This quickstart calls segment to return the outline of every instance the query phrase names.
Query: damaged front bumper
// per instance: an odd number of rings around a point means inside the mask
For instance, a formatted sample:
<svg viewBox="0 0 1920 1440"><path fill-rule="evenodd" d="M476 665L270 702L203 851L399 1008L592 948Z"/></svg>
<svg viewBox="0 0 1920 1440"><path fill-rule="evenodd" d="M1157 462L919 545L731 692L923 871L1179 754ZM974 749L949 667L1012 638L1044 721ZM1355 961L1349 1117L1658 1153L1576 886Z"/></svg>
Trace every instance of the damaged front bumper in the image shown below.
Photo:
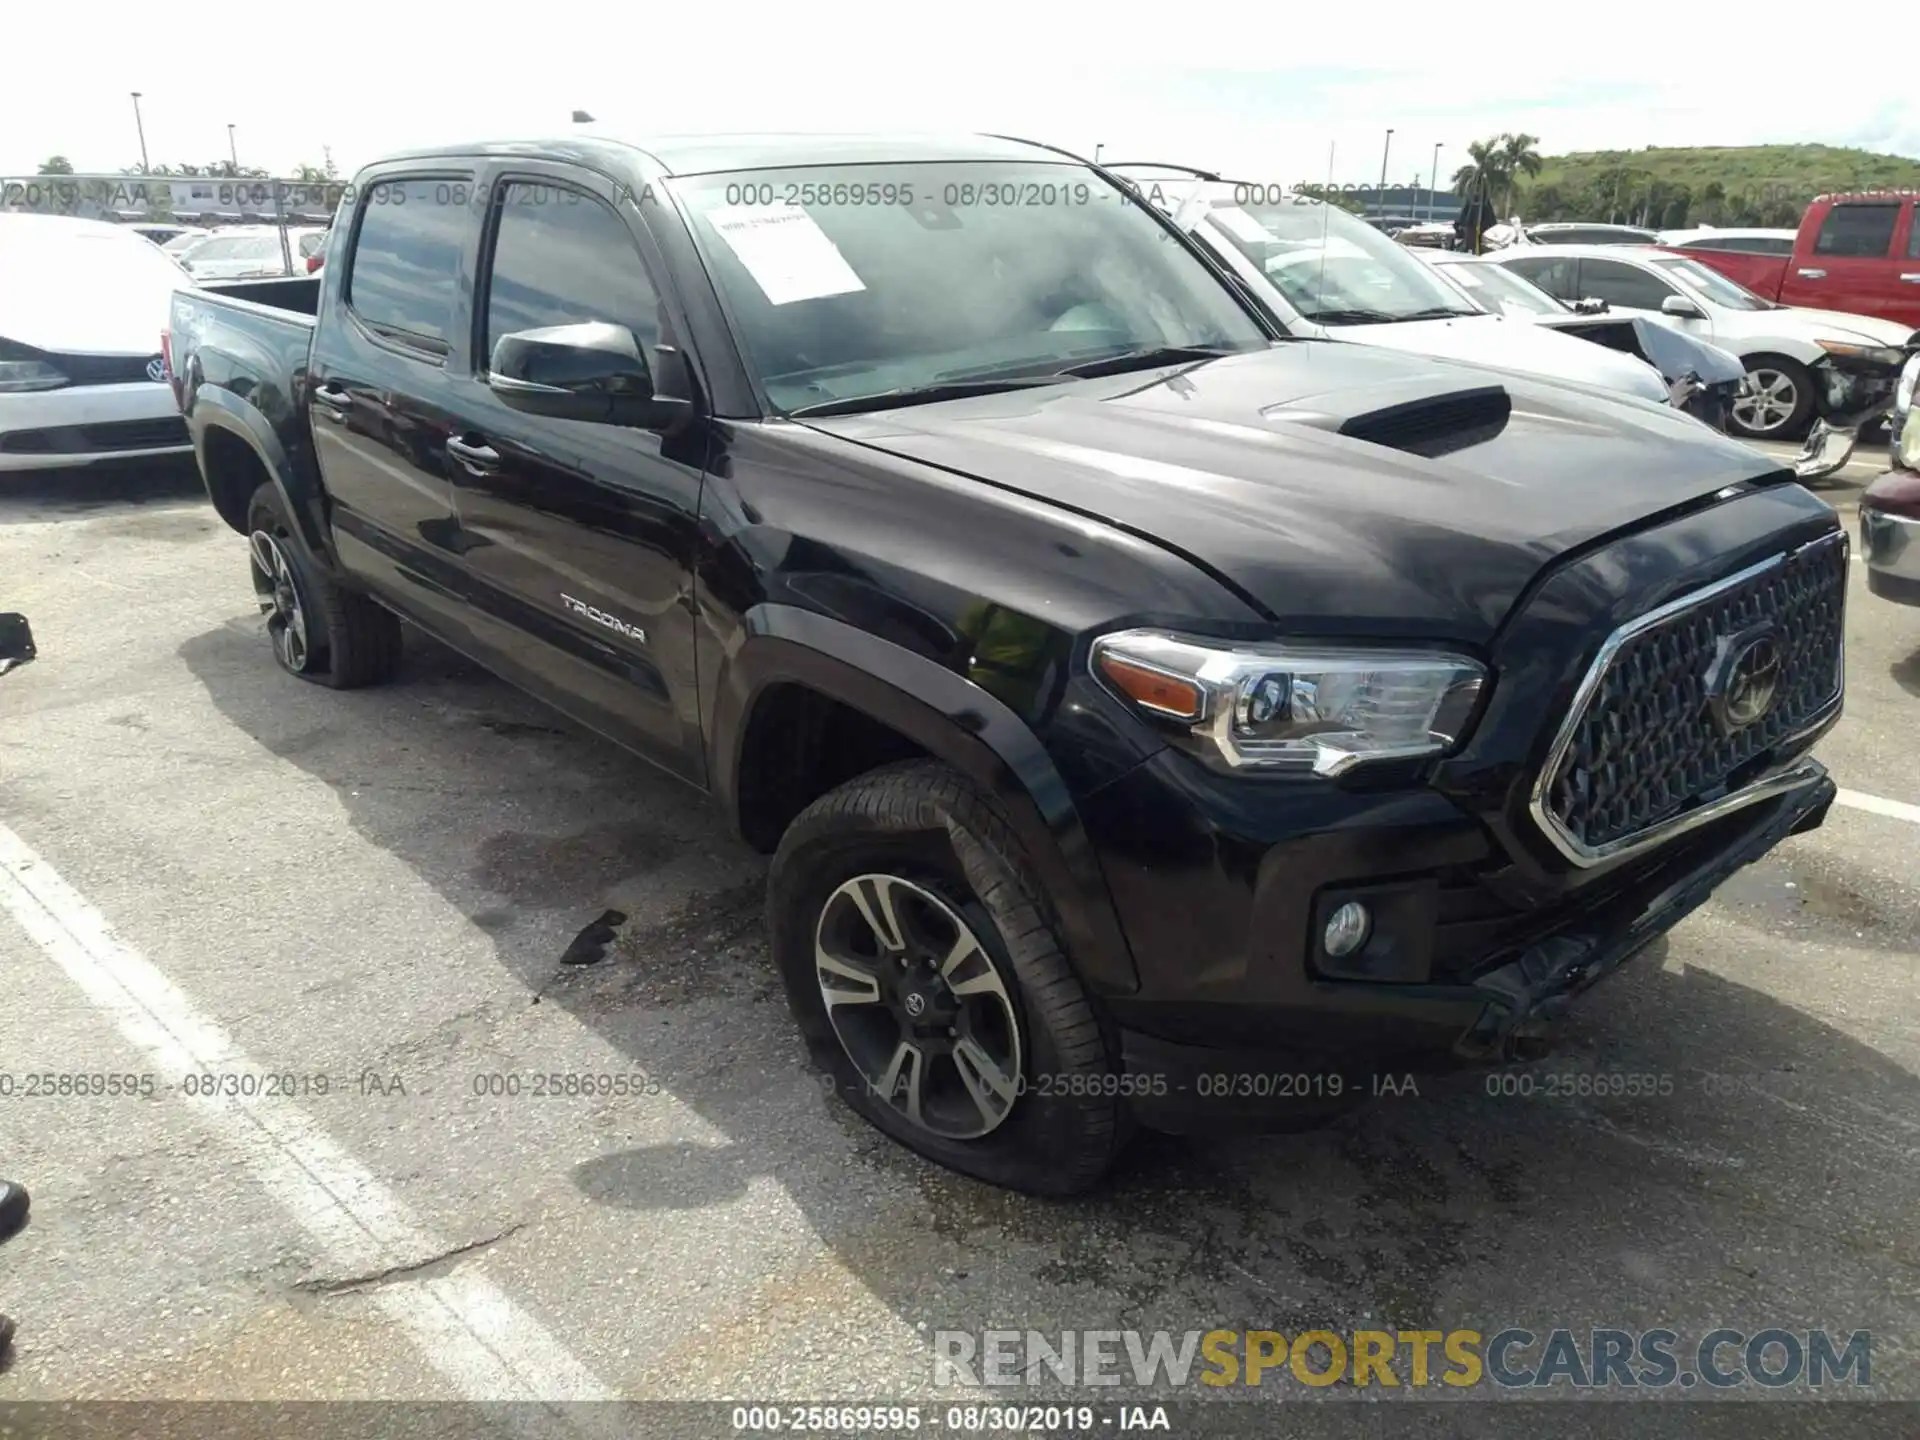
<svg viewBox="0 0 1920 1440"><path fill-rule="evenodd" d="M1791 464L1797 479L1804 481L1820 480L1839 471L1851 460L1863 429L1892 411L1903 365L1916 351L1912 347L1883 356L1875 352L1852 355L1833 354L1814 368L1818 419L1811 428L1801 452Z"/></svg>
<svg viewBox="0 0 1920 1440"><path fill-rule="evenodd" d="M1118 1029L1132 1111L1146 1127L1178 1134L1300 1128L1380 1095L1405 1093L1406 1077L1541 1057L1548 1051L1554 1023L1573 1000L1616 971L1705 902L1723 882L1789 837L1820 827L1837 794L1836 786L1820 762L1803 756L1777 775L1778 795L1716 825L1723 828L1693 855L1649 870L1504 962L1465 983L1388 985L1320 982L1314 1049L1292 1040L1283 1048L1227 1038L1210 1045L1191 1033L1177 1039L1123 1023ZM1259 1019L1257 1003L1241 1008L1243 1019Z"/></svg>

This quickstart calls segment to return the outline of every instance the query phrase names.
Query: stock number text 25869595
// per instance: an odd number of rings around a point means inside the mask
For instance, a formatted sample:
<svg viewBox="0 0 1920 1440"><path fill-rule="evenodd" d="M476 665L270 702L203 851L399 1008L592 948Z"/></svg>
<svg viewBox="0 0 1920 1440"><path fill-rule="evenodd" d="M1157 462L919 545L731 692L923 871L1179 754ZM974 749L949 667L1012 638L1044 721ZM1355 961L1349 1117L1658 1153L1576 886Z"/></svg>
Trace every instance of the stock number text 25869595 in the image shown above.
<svg viewBox="0 0 1920 1440"><path fill-rule="evenodd" d="M1084 205L1099 197L1100 192L1085 182L1044 182L1022 181L952 182L937 186L917 185L906 182L742 182L726 185L721 198L728 206L884 206L957 208L994 207L1010 208Z"/></svg>

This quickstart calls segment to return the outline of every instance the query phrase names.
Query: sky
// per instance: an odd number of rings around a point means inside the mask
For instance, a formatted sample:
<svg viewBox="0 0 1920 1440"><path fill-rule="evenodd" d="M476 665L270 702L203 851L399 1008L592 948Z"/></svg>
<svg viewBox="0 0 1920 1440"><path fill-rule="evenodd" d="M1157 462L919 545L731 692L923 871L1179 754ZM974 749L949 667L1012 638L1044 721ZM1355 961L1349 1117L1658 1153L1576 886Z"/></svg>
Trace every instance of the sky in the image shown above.
<svg viewBox="0 0 1920 1440"><path fill-rule="evenodd" d="M580 0L544 7L449 7L402 0L339 9L286 2L206 13L151 1L97 0L83 6L15 5L0 56L0 175L29 174L56 152L84 173L139 164L135 89L152 163L206 163L227 156L230 123L239 160L281 174L330 150L342 175L388 151L435 143L564 133L575 107L632 136L725 131L990 131L1037 139L1103 159L1176 161L1219 169L1246 181L1372 183L1427 182L1438 143L1443 177L1464 161L1467 142L1505 130L1534 133L1543 151L1824 141L1920 157L1920 86L1899 94L1898 69L1864 62L1813 73L1777 23L1715 27L1704 50L1683 33L1610 56L1597 46L1549 42L1545 8L1496 20L1496 11L1387 0L1338 5L1213 0L1205 6L981 0L939 9L853 0L798 6L724 2L682 7Z"/></svg>

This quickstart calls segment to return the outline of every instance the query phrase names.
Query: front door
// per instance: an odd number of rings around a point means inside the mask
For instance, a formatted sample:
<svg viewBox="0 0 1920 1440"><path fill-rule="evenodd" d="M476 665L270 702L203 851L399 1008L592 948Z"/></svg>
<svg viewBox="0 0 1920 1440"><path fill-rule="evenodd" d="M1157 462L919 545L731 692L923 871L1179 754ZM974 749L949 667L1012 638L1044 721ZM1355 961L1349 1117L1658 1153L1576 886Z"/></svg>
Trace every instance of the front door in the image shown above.
<svg viewBox="0 0 1920 1440"><path fill-rule="evenodd" d="M664 316L650 244L638 219L602 178L551 167L544 173L496 175L476 290L472 373L465 378L446 450L478 639L488 661L526 687L694 783L706 783L694 656L693 575L705 432L672 440L639 428L528 415L505 406L486 386L487 358L502 334L598 320L628 327L651 363Z"/></svg>

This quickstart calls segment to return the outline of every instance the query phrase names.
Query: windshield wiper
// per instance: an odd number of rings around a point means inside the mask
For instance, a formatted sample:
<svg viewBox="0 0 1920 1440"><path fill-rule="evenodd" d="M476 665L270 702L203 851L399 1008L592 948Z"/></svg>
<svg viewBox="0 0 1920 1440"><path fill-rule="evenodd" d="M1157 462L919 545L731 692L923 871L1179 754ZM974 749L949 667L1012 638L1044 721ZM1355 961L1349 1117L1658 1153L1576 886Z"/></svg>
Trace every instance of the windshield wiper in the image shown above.
<svg viewBox="0 0 1920 1440"><path fill-rule="evenodd" d="M1055 377L1091 378L1178 363L1214 359L1241 352L1233 347L1207 346L1151 346L1099 357L1074 364L1052 372Z"/></svg>
<svg viewBox="0 0 1920 1440"><path fill-rule="evenodd" d="M1459 318L1476 316L1487 312L1466 308L1440 306L1420 310L1403 314L1395 317L1400 320L1411 321L1444 318Z"/></svg>
<svg viewBox="0 0 1920 1440"><path fill-rule="evenodd" d="M890 409L1060 383L1057 376L1048 375L966 379L896 389L814 403L789 410L785 413L791 418L828 416Z"/></svg>
<svg viewBox="0 0 1920 1440"><path fill-rule="evenodd" d="M1334 325L1350 324L1391 323L1404 317L1378 310L1351 308L1329 308L1301 312L1302 318L1311 322Z"/></svg>

